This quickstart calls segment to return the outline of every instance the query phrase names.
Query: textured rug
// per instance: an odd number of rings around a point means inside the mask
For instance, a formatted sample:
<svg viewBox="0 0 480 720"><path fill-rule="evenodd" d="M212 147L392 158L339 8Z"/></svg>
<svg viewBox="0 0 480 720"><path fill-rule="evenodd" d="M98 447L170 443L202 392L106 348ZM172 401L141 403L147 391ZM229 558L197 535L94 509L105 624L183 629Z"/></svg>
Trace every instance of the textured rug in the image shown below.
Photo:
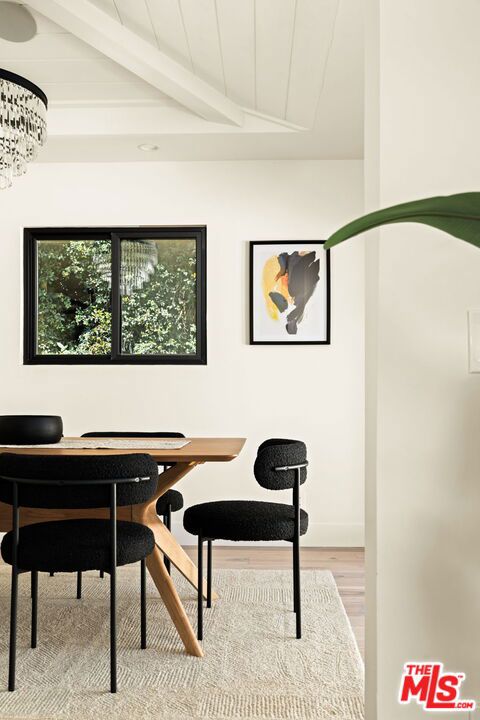
<svg viewBox="0 0 480 720"><path fill-rule="evenodd" d="M151 580L148 589L148 649L140 651L139 567L120 568L118 575L118 694L109 694L109 659L108 580L91 573L85 573L82 601L75 600L75 575L40 576L38 648L29 649L30 616L29 575L20 576L19 624L17 662L17 691L6 692L10 568L0 568L0 718L47 720L135 720L139 719L172 720L214 719L219 720L307 720L314 719L363 720L363 665L331 572L323 571L302 572L303 620L304 638L296 641L290 571L217 570L213 581L221 599L204 614L204 659L187 656ZM194 590L176 574L175 581L189 616L194 620L196 609Z"/></svg>

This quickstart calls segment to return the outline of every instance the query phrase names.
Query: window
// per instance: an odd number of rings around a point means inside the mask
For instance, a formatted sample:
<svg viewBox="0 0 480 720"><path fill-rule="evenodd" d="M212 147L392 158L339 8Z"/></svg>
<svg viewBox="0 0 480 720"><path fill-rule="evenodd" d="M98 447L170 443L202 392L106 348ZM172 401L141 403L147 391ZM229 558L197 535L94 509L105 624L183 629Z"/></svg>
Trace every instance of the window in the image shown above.
<svg viewBox="0 0 480 720"><path fill-rule="evenodd" d="M26 229L24 235L25 275L24 364L73 363L123 364L127 363L206 364L206 227L149 228L124 228Z"/></svg>

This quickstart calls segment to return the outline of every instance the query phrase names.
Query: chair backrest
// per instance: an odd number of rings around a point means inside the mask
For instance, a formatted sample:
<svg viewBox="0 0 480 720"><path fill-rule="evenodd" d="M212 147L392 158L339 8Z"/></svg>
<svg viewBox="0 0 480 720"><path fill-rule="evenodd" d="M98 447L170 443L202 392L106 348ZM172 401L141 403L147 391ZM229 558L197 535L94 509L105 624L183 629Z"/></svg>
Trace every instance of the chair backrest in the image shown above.
<svg viewBox="0 0 480 720"><path fill-rule="evenodd" d="M129 437L133 438L140 437L163 438L185 438L184 434L176 432L136 432L124 431L126 432L110 431L105 432L92 432L84 433L81 437Z"/></svg>
<svg viewBox="0 0 480 720"><path fill-rule="evenodd" d="M297 470L276 471L275 468L302 464L307 461L307 451L305 443L297 440L272 438L264 442L259 446L254 466L254 474L257 481L263 488L274 490L290 489L294 487ZM300 468L300 483L302 484L306 481L307 473L307 467Z"/></svg>
<svg viewBox="0 0 480 720"><path fill-rule="evenodd" d="M36 480L37 484L18 483L18 494L19 506L37 508L78 509L108 507L110 503L110 485L90 484L95 481L103 481L132 479L133 482L119 483L117 487L117 505L122 506L141 503L149 500L156 491L158 480L158 468L156 462L147 454L60 456L27 455L3 452L0 456L0 501L13 504L12 482L1 479L3 477ZM61 485L62 481L76 481L75 485ZM148 481L134 482L133 479L148 477Z"/></svg>

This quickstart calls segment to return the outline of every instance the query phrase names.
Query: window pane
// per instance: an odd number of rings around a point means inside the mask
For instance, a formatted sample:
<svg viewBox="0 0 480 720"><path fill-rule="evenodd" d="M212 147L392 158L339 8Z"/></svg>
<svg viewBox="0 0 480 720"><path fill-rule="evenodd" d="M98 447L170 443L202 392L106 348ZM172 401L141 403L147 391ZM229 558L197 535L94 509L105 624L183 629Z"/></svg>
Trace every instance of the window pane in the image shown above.
<svg viewBox="0 0 480 720"><path fill-rule="evenodd" d="M191 239L132 240L122 239L121 244L121 339L122 353L142 355L195 355L197 351L196 316L196 241Z"/></svg>
<svg viewBox="0 0 480 720"><path fill-rule="evenodd" d="M38 240L37 245L38 283L37 349L38 355L109 355L111 348L111 240Z"/></svg>

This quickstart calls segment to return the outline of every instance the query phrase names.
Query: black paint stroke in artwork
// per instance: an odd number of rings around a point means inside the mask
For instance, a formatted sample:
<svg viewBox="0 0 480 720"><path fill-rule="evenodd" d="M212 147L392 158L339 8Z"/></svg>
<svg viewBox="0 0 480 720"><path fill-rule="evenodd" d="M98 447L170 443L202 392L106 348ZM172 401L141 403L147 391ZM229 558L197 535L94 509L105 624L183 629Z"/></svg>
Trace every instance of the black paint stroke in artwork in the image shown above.
<svg viewBox="0 0 480 720"><path fill-rule="evenodd" d="M288 334L293 335L297 334L298 324L302 321L306 306L313 294L319 280L319 271L320 261L316 257L315 251L300 254L297 250L292 253L281 253L278 257L280 268L277 278L288 275L288 291L293 300L294 308L287 316L286 330ZM282 313L288 304L284 297L279 293L271 292L270 297Z"/></svg>
<svg viewBox="0 0 480 720"><path fill-rule="evenodd" d="M280 312L284 312L288 306L288 302L286 298L280 293L273 291L269 293L269 296L274 303L277 307Z"/></svg>

